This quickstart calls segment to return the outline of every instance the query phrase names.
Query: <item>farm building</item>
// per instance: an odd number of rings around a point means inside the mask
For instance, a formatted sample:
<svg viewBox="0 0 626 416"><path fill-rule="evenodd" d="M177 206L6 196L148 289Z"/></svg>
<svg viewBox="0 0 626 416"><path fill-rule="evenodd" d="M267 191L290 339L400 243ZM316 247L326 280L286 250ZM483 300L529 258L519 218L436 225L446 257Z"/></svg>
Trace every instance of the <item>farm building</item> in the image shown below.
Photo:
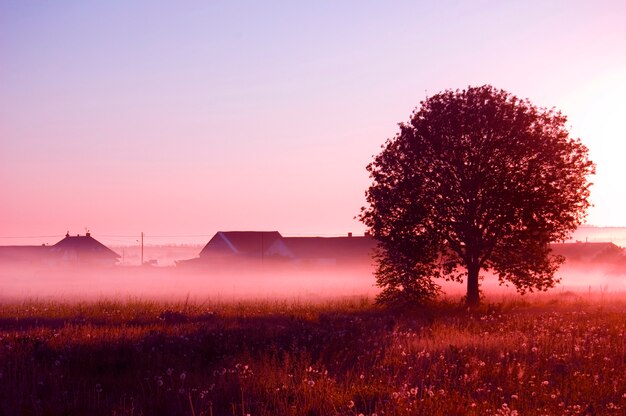
<svg viewBox="0 0 626 416"><path fill-rule="evenodd" d="M202 250L197 258L176 262L180 266L205 266L219 264L273 262L300 265L345 265L354 263L367 264L371 263L371 254L375 246L375 240L368 236L354 236L350 234L345 237L284 237L277 231L221 231L216 233Z"/></svg>
<svg viewBox="0 0 626 416"><path fill-rule="evenodd" d="M372 256L376 243L372 237L368 236L352 236L350 233L348 236L336 237L284 237L284 243L293 255L293 259L300 264L307 265L338 265L361 264L368 264L372 263Z"/></svg>
<svg viewBox="0 0 626 416"><path fill-rule="evenodd" d="M280 256L289 257L292 255L285 246L283 242L283 238L279 232L275 231L268 232L262 231L234 231L222 232L222 231L215 234L200 253L200 258L211 259L229 257L235 256L244 259L262 259L265 257Z"/></svg>
<svg viewBox="0 0 626 416"><path fill-rule="evenodd" d="M116 265L119 255L95 239L88 232L83 236L78 235L70 236L68 232L63 239L51 246L46 245L36 246L4 246L0 247L0 262L21 265L56 266L71 265L109 266Z"/></svg>
<svg viewBox="0 0 626 416"><path fill-rule="evenodd" d="M52 261L56 264L80 264L103 265L115 265L120 256L116 253L95 239L94 239L88 231L84 236L77 235L72 237L67 232L66 237L49 248L49 254Z"/></svg>
<svg viewBox="0 0 626 416"><path fill-rule="evenodd" d="M612 262L618 260L622 260L624 256L624 249L610 242L577 242L573 243L568 243L552 244L551 247L554 253L565 257L568 261L581 262Z"/></svg>

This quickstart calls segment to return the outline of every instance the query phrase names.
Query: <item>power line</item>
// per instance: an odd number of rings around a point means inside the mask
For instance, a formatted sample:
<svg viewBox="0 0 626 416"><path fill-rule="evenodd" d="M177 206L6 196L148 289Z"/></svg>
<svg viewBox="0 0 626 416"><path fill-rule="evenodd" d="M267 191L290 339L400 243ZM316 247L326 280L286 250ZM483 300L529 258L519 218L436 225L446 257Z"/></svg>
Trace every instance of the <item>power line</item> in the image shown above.
<svg viewBox="0 0 626 416"><path fill-rule="evenodd" d="M144 237L161 238L168 238L191 237L206 237L214 235L212 234L196 234L190 235L192 234L172 235L159 235L145 234L144 232ZM137 238L141 236L141 233L136 234L132 235L109 235L95 234L91 233L97 237L126 238Z"/></svg>
<svg viewBox="0 0 626 416"><path fill-rule="evenodd" d="M64 236L62 235L45 235L43 236L0 236L0 238L9 239L18 239L37 238L51 238L56 237L56 238Z"/></svg>
<svg viewBox="0 0 626 416"><path fill-rule="evenodd" d="M180 234L160 235L144 234L144 237L157 238L188 238L211 237L215 234ZM284 236L313 236L328 237L339 237L347 235L342 233L280 233ZM41 238L58 238L66 236L59 234L57 235L45 235L23 236L0 236L3 239L18 239ZM122 235L98 234L91 233L91 235L100 238L131 238L136 239L140 238L141 234L142 233Z"/></svg>

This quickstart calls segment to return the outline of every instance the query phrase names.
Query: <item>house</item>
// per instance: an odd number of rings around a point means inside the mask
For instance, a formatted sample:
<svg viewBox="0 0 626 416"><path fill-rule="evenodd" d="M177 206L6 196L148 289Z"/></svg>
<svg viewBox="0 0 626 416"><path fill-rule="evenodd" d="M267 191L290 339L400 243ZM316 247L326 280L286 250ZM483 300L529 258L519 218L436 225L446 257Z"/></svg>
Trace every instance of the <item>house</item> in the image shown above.
<svg viewBox="0 0 626 416"><path fill-rule="evenodd" d="M350 234L348 236L336 237L288 237L284 238L284 243L291 253L293 253L292 259L298 263L304 265L351 265L358 264L363 265L372 263L372 255L377 243L371 236L354 236Z"/></svg>
<svg viewBox="0 0 626 416"><path fill-rule="evenodd" d="M4 246L0 247L0 262L20 266L50 266L79 265L100 266L115 265L120 257L119 255L95 239L94 239L88 231L84 236L77 235L71 237L68 232L63 239L51 246L46 245L36 246Z"/></svg>
<svg viewBox="0 0 626 416"><path fill-rule="evenodd" d="M220 231L213 236L200 253L201 258L209 259L237 257L241 259L263 259L266 257L279 256L290 257L291 253L286 248L283 242L283 238L279 232L275 231Z"/></svg>
<svg viewBox="0 0 626 416"><path fill-rule="evenodd" d="M556 243L550 245L553 253L564 256L568 261L585 262L609 262L620 261L624 259L624 249L610 242L577 242L573 243Z"/></svg>
<svg viewBox="0 0 626 416"><path fill-rule="evenodd" d="M231 264L235 263L239 264L260 263L268 261L282 260L292 258L293 254L288 250L283 241L284 239L278 231L218 231L200 252L198 257L194 259L177 261L177 266L198 266Z"/></svg>
<svg viewBox="0 0 626 416"><path fill-rule="evenodd" d="M56 264L111 265L115 265L120 257L117 253L107 247L92 237L88 231L84 236L77 235L71 237L68 232L64 238L49 248L49 256L52 262Z"/></svg>
<svg viewBox="0 0 626 416"><path fill-rule="evenodd" d="M198 258L176 262L178 266L198 266L203 267L212 265L235 264L255 264L263 263L305 265L343 265L360 263L369 265L371 261L371 254L376 244L374 239L368 236L354 236L350 234L346 237L284 237L277 231L221 231L216 233L201 251Z"/></svg>

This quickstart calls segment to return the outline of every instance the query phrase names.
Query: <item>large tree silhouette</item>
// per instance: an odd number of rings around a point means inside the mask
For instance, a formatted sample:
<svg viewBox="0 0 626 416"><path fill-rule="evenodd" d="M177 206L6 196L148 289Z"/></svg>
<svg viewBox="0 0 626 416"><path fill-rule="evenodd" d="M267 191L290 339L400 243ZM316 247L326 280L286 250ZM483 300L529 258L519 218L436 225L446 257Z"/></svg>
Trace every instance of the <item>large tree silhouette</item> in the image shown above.
<svg viewBox="0 0 626 416"><path fill-rule="evenodd" d="M383 150L368 167L373 183L366 193L369 206L362 209L360 218L379 242L377 281L382 290L378 301L423 301L433 297L440 291L435 278L467 282L467 304L476 305L480 300L479 279L481 270L495 272L501 284L510 282L521 292L549 289L556 284L555 272L564 259L552 254L549 243L566 239L583 220L588 207L589 183L588 176L594 173L595 167L588 157L588 149L577 139L571 139L565 125L566 117L556 110L539 108L504 91L488 86L453 91L448 90L428 98L416 109L408 123L401 123L399 133L383 145Z"/></svg>

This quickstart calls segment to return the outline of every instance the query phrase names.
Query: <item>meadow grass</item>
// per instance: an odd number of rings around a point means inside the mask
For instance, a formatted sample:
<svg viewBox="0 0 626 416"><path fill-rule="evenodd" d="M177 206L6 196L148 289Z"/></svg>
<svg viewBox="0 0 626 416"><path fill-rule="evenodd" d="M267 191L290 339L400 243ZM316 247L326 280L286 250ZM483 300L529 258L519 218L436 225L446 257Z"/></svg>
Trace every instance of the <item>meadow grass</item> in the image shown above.
<svg viewBox="0 0 626 416"><path fill-rule="evenodd" d="M468 310L455 300L445 300L431 306L406 310L383 309L360 297L313 302L295 300L215 301L210 299L167 302L136 299L63 302L38 300L0 302L0 415L440 415L622 415L626 413L626 302L620 296L585 296L563 293L549 296L490 299L476 310Z"/></svg>

